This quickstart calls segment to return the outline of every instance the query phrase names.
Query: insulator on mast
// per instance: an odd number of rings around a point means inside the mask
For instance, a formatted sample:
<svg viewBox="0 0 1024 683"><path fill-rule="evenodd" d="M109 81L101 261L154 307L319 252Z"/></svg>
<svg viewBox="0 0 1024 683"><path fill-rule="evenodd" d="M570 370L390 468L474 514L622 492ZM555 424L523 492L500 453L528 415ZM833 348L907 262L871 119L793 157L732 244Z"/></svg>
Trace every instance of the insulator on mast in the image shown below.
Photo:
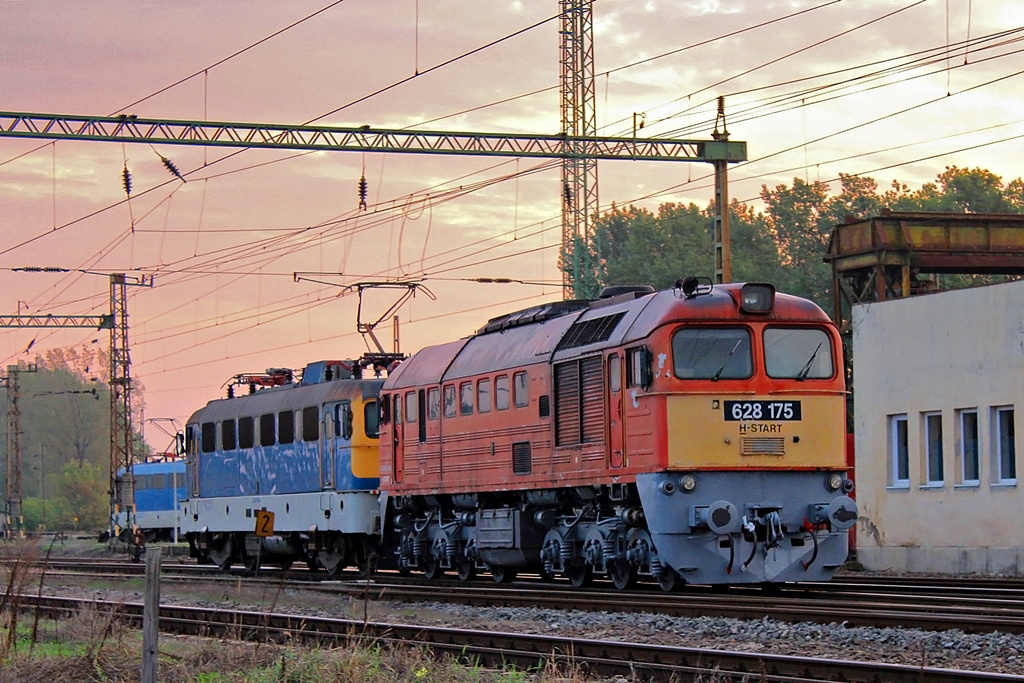
<svg viewBox="0 0 1024 683"><path fill-rule="evenodd" d="M184 183L186 181L174 163L169 159L163 156L158 154L163 164L168 171L173 175L179 179Z"/></svg>
<svg viewBox="0 0 1024 683"><path fill-rule="evenodd" d="M126 165L124 165L122 173L122 177L123 187L127 195L130 199L132 188L132 180L131 175Z"/></svg>
<svg viewBox="0 0 1024 683"><path fill-rule="evenodd" d="M366 211L367 209L368 183L364 174L360 179L358 183L359 209Z"/></svg>

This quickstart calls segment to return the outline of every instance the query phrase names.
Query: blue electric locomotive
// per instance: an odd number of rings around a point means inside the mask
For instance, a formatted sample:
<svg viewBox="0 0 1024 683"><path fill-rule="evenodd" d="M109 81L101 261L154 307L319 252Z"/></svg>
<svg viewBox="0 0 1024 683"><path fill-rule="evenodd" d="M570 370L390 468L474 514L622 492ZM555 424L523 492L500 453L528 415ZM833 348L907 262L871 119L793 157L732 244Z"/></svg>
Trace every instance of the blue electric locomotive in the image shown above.
<svg viewBox="0 0 1024 683"><path fill-rule="evenodd" d="M361 379L363 367L359 361L323 361L307 365L299 382L292 382L291 371L272 369L265 375L237 376L236 384L249 384L251 394L212 401L189 418L185 431L188 492L182 507L182 529L188 539L191 555L226 570L238 561L251 571L265 563L287 568L297 559L332 574L351 564L366 568L382 531L382 513L379 500L378 395L383 379Z"/></svg>
<svg viewBox="0 0 1024 683"><path fill-rule="evenodd" d="M135 481L134 492L136 515L135 524L145 535L146 542L162 541L177 542L179 534L178 503L186 496L185 479L186 467L183 459L168 459L166 460L133 464L133 472ZM121 528L127 528L126 515L122 512L117 524ZM124 477L125 469L121 468L117 473L118 481Z"/></svg>

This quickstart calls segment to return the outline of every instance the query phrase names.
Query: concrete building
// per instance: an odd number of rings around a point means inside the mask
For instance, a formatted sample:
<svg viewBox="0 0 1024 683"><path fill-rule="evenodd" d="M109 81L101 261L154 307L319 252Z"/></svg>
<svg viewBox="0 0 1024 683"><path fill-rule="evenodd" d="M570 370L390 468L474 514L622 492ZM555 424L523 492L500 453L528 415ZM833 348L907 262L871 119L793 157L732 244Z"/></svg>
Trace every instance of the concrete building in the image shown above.
<svg viewBox="0 0 1024 683"><path fill-rule="evenodd" d="M1024 413L1024 281L855 305L852 310L857 498L861 514L857 529L857 557L868 570L992 574L1024 576L1024 493L1017 483L1019 441L1016 435L1016 413Z"/></svg>

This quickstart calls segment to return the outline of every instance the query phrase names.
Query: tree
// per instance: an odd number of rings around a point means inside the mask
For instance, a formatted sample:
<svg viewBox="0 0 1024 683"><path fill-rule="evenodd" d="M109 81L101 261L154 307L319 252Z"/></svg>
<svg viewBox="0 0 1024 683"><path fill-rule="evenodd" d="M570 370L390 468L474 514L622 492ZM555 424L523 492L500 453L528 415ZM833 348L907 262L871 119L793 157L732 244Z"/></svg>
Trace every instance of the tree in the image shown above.
<svg viewBox="0 0 1024 683"><path fill-rule="evenodd" d="M895 179L885 192L879 193L876 181L870 177L840 174L839 193L834 196L828 183L794 180L792 185L762 186L761 197L765 205L764 213L735 202L730 206L732 271L734 281L771 281L782 291L810 298L823 307L831 306L831 268L824 260L834 227L852 218L860 219L879 214L881 210L993 213L1024 213L1024 180L1018 178L1005 185L1000 177L982 168L965 169L949 165L934 181L914 190ZM714 271L713 236L713 203L704 210L692 203L687 205L668 203L659 207L657 214L634 206L614 207L595 221L595 237L586 247L591 254L601 253L602 284L649 284L659 288L671 286L681 275L711 275ZM955 287L994 281L993 277L947 276L943 285Z"/></svg>

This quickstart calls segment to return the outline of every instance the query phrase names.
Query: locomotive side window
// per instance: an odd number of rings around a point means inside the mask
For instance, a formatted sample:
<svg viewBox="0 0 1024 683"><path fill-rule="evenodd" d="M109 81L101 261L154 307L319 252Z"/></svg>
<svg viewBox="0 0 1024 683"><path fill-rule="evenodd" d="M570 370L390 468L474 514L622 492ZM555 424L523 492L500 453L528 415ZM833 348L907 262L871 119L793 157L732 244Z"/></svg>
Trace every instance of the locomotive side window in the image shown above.
<svg viewBox="0 0 1024 683"><path fill-rule="evenodd" d="M307 442L319 440L319 408L314 406L303 408L302 413L302 439Z"/></svg>
<svg viewBox="0 0 1024 683"><path fill-rule="evenodd" d="M393 420L395 425L402 424L402 400L400 394L394 394L393 399Z"/></svg>
<svg viewBox="0 0 1024 683"><path fill-rule="evenodd" d="M275 432L275 426L276 418L274 414L265 414L260 416L259 427L259 441L261 446L271 446L275 444L276 437Z"/></svg>
<svg viewBox="0 0 1024 683"><path fill-rule="evenodd" d="M379 439L379 412L375 401L368 401L364 406L364 427L367 438ZM351 411L348 411L349 419L351 424Z"/></svg>
<svg viewBox="0 0 1024 683"><path fill-rule="evenodd" d="M462 415L472 415L473 411L473 386L471 382L465 382L460 385L460 411Z"/></svg>
<svg viewBox="0 0 1024 683"><path fill-rule="evenodd" d="M221 442L223 450L233 450L237 448L236 431L236 423L234 419L223 420L221 424Z"/></svg>
<svg viewBox="0 0 1024 683"><path fill-rule="evenodd" d="M444 418L455 418L457 413L456 390L454 385L448 385L443 388L444 408Z"/></svg>
<svg viewBox="0 0 1024 683"><path fill-rule="evenodd" d="M677 329L672 339L673 359L675 376L681 379L743 379L751 377L753 373L753 364L751 346L751 336L748 329L739 327L717 328L699 327Z"/></svg>
<svg viewBox="0 0 1024 683"><path fill-rule="evenodd" d="M278 413L278 442L281 444L290 444L294 442L295 438L295 422L294 411L283 411Z"/></svg>
<svg viewBox="0 0 1024 683"><path fill-rule="evenodd" d="M407 423L414 423L417 421L418 411L417 395L415 391L407 393L405 396L406 406L405 414Z"/></svg>
<svg viewBox="0 0 1024 683"><path fill-rule="evenodd" d="M491 379L480 379L477 384L477 407L479 413L488 413L491 409Z"/></svg>
<svg viewBox="0 0 1024 683"><path fill-rule="evenodd" d="M516 372L513 377L514 386L513 393L514 391L513 399L515 407L526 407L529 403L529 394L528 377L526 372Z"/></svg>
<svg viewBox="0 0 1024 683"><path fill-rule="evenodd" d="M650 353L646 347L638 347L627 350L628 373L627 380L627 386L632 387L638 386L645 389L650 386L651 378Z"/></svg>
<svg viewBox="0 0 1024 683"><path fill-rule="evenodd" d="M437 387L431 387L427 393L427 401L428 407L427 416L429 420L438 420L440 417L440 389Z"/></svg>
<svg viewBox="0 0 1024 683"><path fill-rule="evenodd" d="M353 432L353 414L349 403L345 402L335 406L335 437L339 436L347 440L351 439Z"/></svg>
<svg viewBox="0 0 1024 683"><path fill-rule="evenodd" d="M617 354L611 354L608 358L609 386L610 392L614 394L619 392L621 388L621 357Z"/></svg>
<svg viewBox="0 0 1024 683"><path fill-rule="evenodd" d="M823 329L803 328L785 328L771 327L764 330L765 366L767 374L772 378L809 379L828 379L834 376L832 345L828 335Z"/></svg>
<svg viewBox="0 0 1024 683"><path fill-rule="evenodd" d="M243 449L248 449L253 447L255 442L254 435L254 418L250 417L241 417L238 421L238 425L239 447Z"/></svg>
<svg viewBox="0 0 1024 683"><path fill-rule="evenodd" d="M495 406L497 410L507 410L510 405L510 388L509 377L506 375L500 375L495 380Z"/></svg>
<svg viewBox="0 0 1024 683"><path fill-rule="evenodd" d="M211 422L201 424L201 448L203 453L208 453L216 451L216 424Z"/></svg>

